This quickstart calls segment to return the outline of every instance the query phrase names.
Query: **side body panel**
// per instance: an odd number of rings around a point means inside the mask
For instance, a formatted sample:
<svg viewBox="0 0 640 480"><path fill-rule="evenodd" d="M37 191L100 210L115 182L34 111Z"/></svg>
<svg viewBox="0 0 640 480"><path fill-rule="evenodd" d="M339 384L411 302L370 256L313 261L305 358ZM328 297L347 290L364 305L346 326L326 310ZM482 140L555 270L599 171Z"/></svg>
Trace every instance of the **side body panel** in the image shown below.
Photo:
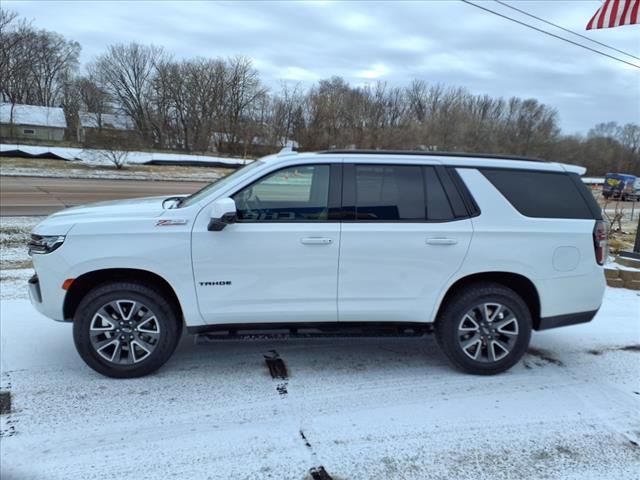
<svg viewBox="0 0 640 480"><path fill-rule="evenodd" d="M482 272L509 272L519 274L531 280L536 288L540 297L542 318L597 310L601 304L605 287L604 269L596 263L592 236L595 220L532 218L521 215L477 169L458 168L458 172L471 191L482 213L473 219L474 237L464 263L450 284L463 277ZM442 291L443 297L450 285L448 285ZM533 196L539 192L530 192Z"/></svg>
<svg viewBox="0 0 640 480"><path fill-rule="evenodd" d="M71 228L63 245L52 253L44 255L32 255L34 266L40 280L43 302L36 306L46 315L57 320L63 320L63 305L66 292L62 288L62 282L66 279L79 277L86 273L106 269L136 269L151 272L165 279L175 291L184 314L187 325L203 323L196 302L191 264L190 237L191 223L188 212L170 209L170 214L157 218L115 219L96 218L95 222L85 221L76 224ZM182 225L158 226L159 218L165 219L179 216Z"/></svg>
<svg viewBox="0 0 640 480"><path fill-rule="evenodd" d="M471 219L439 223L359 223L343 223L340 257L339 282L339 321L403 321L416 322L432 320L430 316L444 286L461 266L470 244L472 233Z"/></svg>
<svg viewBox="0 0 640 480"><path fill-rule="evenodd" d="M337 309L337 283L341 225L339 221L322 220L316 221L244 221L229 225L219 232L207 231L211 208L206 204L197 216L192 233L193 274L198 304L205 324L337 322L338 318ZM331 163L313 157L300 161L294 154L288 163L286 157L274 161L253 176L219 193L218 198L232 196L246 186L285 166L303 166L307 164L338 164L334 159ZM340 188L334 190L337 200L329 193L330 206L339 201ZM335 183L342 180L331 172L331 192Z"/></svg>
<svg viewBox="0 0 640 480"><path fill-rule="evenodd" d="M216 232L207 231L208 216L204 210L196 222L193 234L193 268L199 306L206 324L292 322L337 322L336 292L340 227L340 223L253 223L228 225L224 230ZM330 243L302 243L306 239L327 239Z"/></svg>

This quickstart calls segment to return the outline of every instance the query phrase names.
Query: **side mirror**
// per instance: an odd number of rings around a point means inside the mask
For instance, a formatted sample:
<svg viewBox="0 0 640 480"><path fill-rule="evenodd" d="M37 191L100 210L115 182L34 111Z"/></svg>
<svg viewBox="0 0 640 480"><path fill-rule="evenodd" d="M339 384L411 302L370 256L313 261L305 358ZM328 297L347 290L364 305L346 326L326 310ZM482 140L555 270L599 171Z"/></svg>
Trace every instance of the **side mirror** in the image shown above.
<svg viewBox="0 0 640 480"><path fill-rule="evenodd" d="M234 200L228 197L216 200L212 205L211 210L211 218L208 227L208 231L221 231L229 224L235 223L237 219L236 212L236 205Z"/></svg>

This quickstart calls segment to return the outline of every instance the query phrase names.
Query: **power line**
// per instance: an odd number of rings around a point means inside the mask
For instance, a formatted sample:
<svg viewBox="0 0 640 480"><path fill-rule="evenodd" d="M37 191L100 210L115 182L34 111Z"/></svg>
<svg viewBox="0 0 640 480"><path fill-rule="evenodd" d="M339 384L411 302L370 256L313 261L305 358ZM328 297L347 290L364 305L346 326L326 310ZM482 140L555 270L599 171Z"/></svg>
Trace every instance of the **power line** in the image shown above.
<svg viewBox="0 0 640 480"><path fill-rule="evenodd" d="M587 46L569 39L560 36L534 26L508 16L487 8L474 3L468 0L460 0L462 2L480 9L503 18L539 32L566 42L617 61L639 69L640 69L640 65L635 64L625 60Z"/></svg>
<svg viewBox="0 0 640 480"><path fill-rule="evenodd" d="M640 58L634 55L588 37L556 24L520 9L513 6L501 0L493 0L496 2L506 7L540 21L577 36L599 45L605 47L633 58L639 60Z"/></svg>

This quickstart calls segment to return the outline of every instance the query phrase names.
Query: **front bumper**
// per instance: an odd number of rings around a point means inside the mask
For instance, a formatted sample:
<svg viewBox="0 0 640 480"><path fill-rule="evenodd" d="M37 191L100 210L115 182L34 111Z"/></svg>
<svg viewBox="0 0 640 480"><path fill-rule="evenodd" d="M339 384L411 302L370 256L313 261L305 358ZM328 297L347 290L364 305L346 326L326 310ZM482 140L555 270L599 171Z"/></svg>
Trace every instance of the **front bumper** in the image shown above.
<svg viewBox="0 0 640 480"><path fill-rule="evenodd" d="M32 303L37 309L39 304L42 304L42 295L40 287L40 283L37 274L35 274L28 280L29 296Z"/></svg>
<svg viewBox="0 0 640 480"><path fill-rule="evenodd" d="M37 311L47 317L57 321L64 321L63 312L63 305L66 292L61 287L55 288L59 285L62 285L62 281L49 270L45 269L40 269L36 266L35 273L28 281L27 286L31 303Z"/></svg>

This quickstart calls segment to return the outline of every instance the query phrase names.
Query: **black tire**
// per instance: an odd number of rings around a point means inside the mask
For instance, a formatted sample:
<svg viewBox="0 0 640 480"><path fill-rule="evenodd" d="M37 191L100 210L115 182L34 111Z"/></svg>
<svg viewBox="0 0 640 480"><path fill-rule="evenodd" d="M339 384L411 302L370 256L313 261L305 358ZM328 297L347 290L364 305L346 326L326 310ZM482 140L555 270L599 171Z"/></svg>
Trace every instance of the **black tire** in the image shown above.
<svg viewBox="0 0 640 480"><path fill-rule="evenodd" d="M435 331L438 343L449 361L458 369L471 374L484 375L498 374L507 370L517 363L528 349L532 327L531 313L522 298L512 290L500 284L486 282L471 285L455 293L444 306L436 322ZM493 320L483 320L493 315Z"/></svg>
<svg viewBox="0 0 640 480"><path fill-rule="evenodd" d="M81 301L74 316L73 329L74 343L79 354L89 367L103 375L115 378L134 378L149 374L157 370L170 358L178 344L182 330L175 311L167 301L155 290L139 283L115 282L100 285L89 292ZM108 360L109 355L113 361Z"/></svg>

